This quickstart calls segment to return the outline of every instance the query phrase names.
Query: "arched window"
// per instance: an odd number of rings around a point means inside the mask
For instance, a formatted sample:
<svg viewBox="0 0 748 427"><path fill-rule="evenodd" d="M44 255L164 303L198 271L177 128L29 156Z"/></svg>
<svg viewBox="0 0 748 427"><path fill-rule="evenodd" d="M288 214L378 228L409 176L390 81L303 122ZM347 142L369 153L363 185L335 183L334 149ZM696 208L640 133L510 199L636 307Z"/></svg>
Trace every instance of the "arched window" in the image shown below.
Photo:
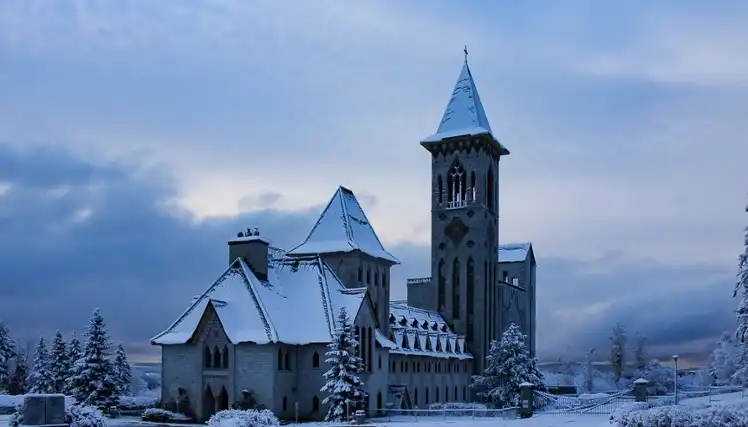
<svg viewBox="0 0 748 427"><path fill-rule="evenodd" d="M363 269L360 265L358 268L358 282L363 282Z"/></svg>
<svg viewBox="0 0 748 427"><path fill-rule="evenodd" d="M494 175L493 171L492 166L489 166L486 181L486 203L489 209L496 210L494 205L495 201L495 190Z"/></svg>
<svg viewBox="0 0 748 427"><path fill-rule="evenodd" d="M443 182L442 177L440 174L437 179L437 191L436 198L437 206L440 206L443 202Z"/></svg>
<svg viewBox="0 0 748 427"><path fill-rule="evenodd" d="M217 346L215 346L213 352L213 368L216 369L220 369L221 365L221 355L220 351Z"/></svg>
<svg viewBox="0 0 748 427"><path fill-rule="evenodd" d="M436 387L435 391L435 395L434 397L436 402L439 402L439 387Z"/></svg>
<svg viewBox="0 0 748 427"><path fill-rule="evenodd" d="M475 278L474 271L474 262L471 256L467 263L467 269L466 273L467 279L467 306L468 324L471 325L473 321L472 317L474 312L474 282ZM468 327L468 336L472 338L472 328Z"/></svg>
<svg viewBox="0 0 748 427"><path fill-rule="evenodd" d="M313 355L313 361L312 359L313 368L319 368L320 361L320 357L318 353L315 351Z"/></svg>
<svg viewBox="0 0 748 427"><path fill-rule="evenodd" d="M437 310L442 313L445 309L446 291L446 281L444 275L444 263L443 259L439 261L438 268L438 301Z"/></svg>
<svg viewBox="0 0 748 427"><path fill-rule="evenodd" d="M377 409L380 410L382 409L383 405L382 397L382 393L380 392L378 392L377 397Z"/></svg>
<svg viewBox="0 0 748 427"><path fill-rule="evenodd" d="M382 279L381 283L383 290L386 289L387 285L387 275L386 271L383 271L382 274Z"/></svg>
<svg viewBox="0 0 748 427"><path fill-rule="evenodd" d="M366 341L366 334L367 330L366 327L361 328L360 344L361 350L361 356L364 367L364 370L366 370L368 364L367 359L368 359Z"/></svg>
<svg viewBox="0 0 748 427"><path fill-rule="evenodd" d="M227 345L224 345L223 351L222 354L222 368L224 369L228 369L229 365L229 353Z"/></svg>
<svg viewBox="0 0 748 427"><path fill-rule="evenodd" d="M418 395L418 388L415 388L414 391L414 402L417 406L419 404Z"/></svg>
<svg viewBox="0 0 748 427"><path fill-rule="evenodd" d="M360 357L362 357L361 352L361 334L360 327L356 326L355 330L355 334L354 341L358 341L358 345L356 349L356 355Z"/></svg>
<svg viewBox="0 0 748 427"><path fill-rule="evenodd" d="M374 275L374 284L377 288L379 285L379 272L375 270Z"/></svg>
<svg viewBox="0 0 748 427"><path fill-rule="evenodd" d="M460 319L460 263L457 257L453 260L452 277L453 292L452 311L452 319Z"/></svg>
<svg viewBox="0 0 748 427"><path fill-rule="evenodd" d="M466 393L466 386L463 386L462 391L462 397L463 401L466 401L467 400Z"/></svg>
<svg viewBox="0 0 748 427"><path fill-rule="evenodd" d="M366 274L366 284L371 284L371 271L370 267L367 267Z"/></svg>
<svg viewBox="0 0 748 427"><path fill-rule="evenodd" d="M459 400L458 395L458 387L456 386L454 386L454 394L453 396L454 400Z"/></svg>
<svg viewBox="0 0 748 427"><path fill-rule="evenodd" d="M381 370L382 370L382 357L380 354L378 357L378 369Z"/></svg>
<svg viewBox="0 0 748 427"><path fill-rule="evenodd" d="M209 369L212 365L211 366L212 360L212 353L209 347L206 345L204 348L204 353L203 357L204 361L204 367Z"/></svg>
<svg viewBox="0 0 748 427"><path fill-rule="evenodd" d="M287 398L288 397L284 396L282 402L282 410L285 411L287 410Z"/></svg>
<svg viewBox="0 0 748 427"><path fill-rule="evenodd" d="M425 404L429 405L429 390L430 389L426 388L425 393Z"/></svg>
<svg viewBox="0 0 748 427"><path fill-rule="evenodd" d="M291 359L290 352L286 352L285 355L284 361L285 369L289 371L291 371Z"/></svg>
<svg viewBox="0 0 748 427"><path fill-rule="evenodd" d="M312 410L316 412L317 410L318 412L319 408L320 402L318 397L316 396L314 396L312 400Z"/></svg>
<svg viewBox="0 0 748 427"><path fill-rule="evenodd" d="M448 202L452 203L450 207L458 207L463 206L467 191L466 184L466 174L464 169L457 158L448 172L447 181Z"/></svg>
<svg viewBox="0 0 748 427"><path fill-rule="evenodd" d="M475 172L471 172L470 175L470 181L468 191L468 197L470 201L475 201L476 199L476 177Z"/></svg>
<svg viewBox="0 0 748 427"><path fill-rule="evenodd" d="M277 355L277 369L279 370L283 370L283 364L284 360L282 351L279 347Z"/></svg>
<svg viewBox="0 0 748 427"><path fill-rule="evenodd" d="M373 338L373 332L372 327L368 327L367 340L367 361L368 371L372 373L373 362L372 358L373 354L372 350Z"/></svg>

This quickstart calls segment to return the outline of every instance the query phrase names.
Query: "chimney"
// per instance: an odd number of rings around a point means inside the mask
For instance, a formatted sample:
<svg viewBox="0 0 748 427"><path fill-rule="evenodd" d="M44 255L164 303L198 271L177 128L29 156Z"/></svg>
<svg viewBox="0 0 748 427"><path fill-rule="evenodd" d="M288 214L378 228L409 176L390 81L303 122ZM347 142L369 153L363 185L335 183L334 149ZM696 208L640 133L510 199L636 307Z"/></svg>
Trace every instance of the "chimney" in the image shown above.
<svg viewBox="0 0 748 427"><path fill-rule="evenodd" d="M248 265L258 279L265 280L267 279L269 257L268 252L269 242L260 236L258 228L253 229L247 228L245 232L239 232L236 237L228 242L229 248L229 264L233 263L238 258L242 258Z"/></svg>

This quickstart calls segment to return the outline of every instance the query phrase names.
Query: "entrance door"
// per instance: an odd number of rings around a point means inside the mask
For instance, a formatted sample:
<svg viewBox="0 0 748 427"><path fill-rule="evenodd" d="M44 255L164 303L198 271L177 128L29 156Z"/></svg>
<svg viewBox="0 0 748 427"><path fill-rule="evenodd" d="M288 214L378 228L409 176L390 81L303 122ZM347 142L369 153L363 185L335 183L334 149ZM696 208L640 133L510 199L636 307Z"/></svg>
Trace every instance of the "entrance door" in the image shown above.
<svg viewBox="0 0 748 427"><path fill-rule="evenodd" d="M222 387L218 397L218 411L230 409L229 408L229 399L228 394L225 388L226 387Z"/></svg>
<svg viewBox="0 0 748 427"><path fill-rule="evenodd" d="M203 420L207 422L210 418L215 412L216 406L216 402L212 391L210 387L211 386L207 386L204 393L203 398L202 413L203 411Z"/></svg>

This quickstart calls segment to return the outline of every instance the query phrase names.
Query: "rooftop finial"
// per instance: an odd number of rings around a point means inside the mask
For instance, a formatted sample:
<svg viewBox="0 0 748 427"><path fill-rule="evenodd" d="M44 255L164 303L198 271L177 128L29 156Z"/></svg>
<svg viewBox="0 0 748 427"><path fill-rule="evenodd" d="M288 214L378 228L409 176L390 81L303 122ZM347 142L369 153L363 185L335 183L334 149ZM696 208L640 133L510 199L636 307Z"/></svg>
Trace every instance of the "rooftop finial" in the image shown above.
<svg viewBox="0 0 748 427"><path fill-rule="evenodd" d="M464 53L464 58L466 64L467 62L468 52L467 47L465 44L463 51Z"/></svg>

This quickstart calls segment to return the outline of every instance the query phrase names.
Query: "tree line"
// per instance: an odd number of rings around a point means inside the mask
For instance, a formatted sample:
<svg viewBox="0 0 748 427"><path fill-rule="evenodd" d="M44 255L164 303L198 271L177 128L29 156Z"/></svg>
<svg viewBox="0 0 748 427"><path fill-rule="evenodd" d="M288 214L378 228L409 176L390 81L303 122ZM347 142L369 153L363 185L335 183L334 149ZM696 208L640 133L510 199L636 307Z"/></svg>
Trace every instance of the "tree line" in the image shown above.
<svg viewBox="0 0 748 427"><path fill-rule="evenodd" d="M24 349L15 341L6 325L0 321L0 392L15 395L30 393L59 393L74 397L77 404L95 406L102 409L117 405L121 395L131 394L132 370L122 344L118 345L112 355L111 339L100 311L96 309L91 317L84 334L85 341L83 345L73 332L69 342L65 342L63 334L58 330L49 348L43 336L40 338L33 353L33 359L29 361L31 350L30 342Z"/></svg>

